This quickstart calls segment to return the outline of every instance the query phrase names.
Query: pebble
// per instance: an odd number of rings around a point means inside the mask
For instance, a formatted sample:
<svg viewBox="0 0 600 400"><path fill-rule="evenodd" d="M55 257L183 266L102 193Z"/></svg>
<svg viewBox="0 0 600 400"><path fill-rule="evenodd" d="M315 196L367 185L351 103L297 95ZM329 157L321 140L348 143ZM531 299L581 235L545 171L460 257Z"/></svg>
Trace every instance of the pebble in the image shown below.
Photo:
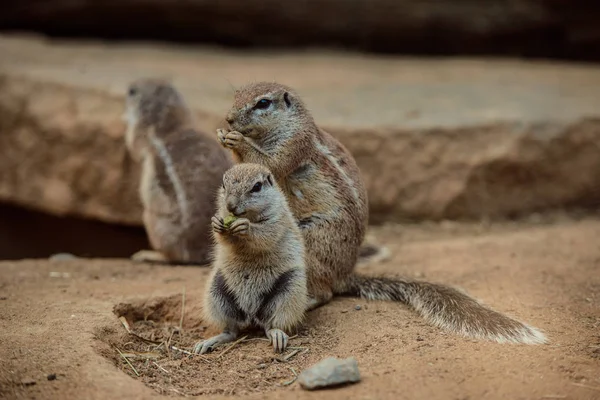
<svg viewBox="0 0 600 400"><path fill-rule="evenodd" d="M50 256L49 259L51 261L69 261L77 259L77 256L74 255L69 253L58 253Z"/></svg>
<svg viewBox="0 0 600 400"><path fill-rule="evenodd" d="M53 271L49 273L49 276L52 278L70 278L70 273L66 272L63 272Z"/></svg>
<svg viewBox="0 0 600 400"><path fill-rule="evenodd" d="M52 374L47 375L47 380L51 381L56 380L57 377L56 374L52 373Z"/></svg>
<svg viewBox="0 0 600 400"><path fill-rule="evenodd" d="M21 384L25 386L31 386L36 384L36 381L33 379L26 378L21 380Z"/></svg>
<svg viewBox="0 0 600 400"><path fill-rule="evenodd" d="M355 307L355 311L356 309L357 311L362 309L363 308L359 305L356 305Z"/></svg>
<svg viewBox="0 0 600 400"><path fill-rule="evenodd" d="M298 382L304 390L312 390L352 383L360 382L360 375L356 359L352 357L345 359L339 359L334 357L330 357L323 360L309 368L301 372L298 378Z"/></svg>

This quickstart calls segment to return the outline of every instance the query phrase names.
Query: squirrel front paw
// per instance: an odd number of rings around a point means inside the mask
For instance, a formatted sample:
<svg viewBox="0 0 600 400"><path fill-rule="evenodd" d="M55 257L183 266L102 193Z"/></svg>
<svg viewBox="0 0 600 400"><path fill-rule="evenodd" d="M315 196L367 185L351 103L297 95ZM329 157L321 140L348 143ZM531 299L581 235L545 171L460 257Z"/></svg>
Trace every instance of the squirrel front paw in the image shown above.
<svg viewBox="0 0 600 400"><path fill-rule="evenodd" d="M213 216L211 220L211 224L213 231L217 233L222 234L227 230L225 226L224 221L221 217Z"/></svg>
<svg viewBox="0 0 600 400"><path fill-rule="evenodd" d="M244 236L248 234L250 227L250 222L248 219L244 218L239 218L232 223L229 228L229 232L231 235Z"/></svg>
<svg viewBox="0 0 600 400"><path fill-rule="evenodd" d="M239 132L235 131L230 131L228 132L222 129L219 129L217 134L220 142L223 146L230 149L234 149L239 147L244 143L245 139L243 135Z"/></svg>
<svg viewBox="0 0 600 400"><path fill-rule="evenodd" d="M227 136L228 131L224 129L217 129L217 137L220 144L224 146L225 140L226 134Z"/></svg>
<svg viewBox="0 0 600 400"><path fill-rule="evenodd" d="M275 352L277 353L281 353L285 351L289 340L289 336L281 330L277 329L269 329L266 333L267 337L269 338Z"/></svg>

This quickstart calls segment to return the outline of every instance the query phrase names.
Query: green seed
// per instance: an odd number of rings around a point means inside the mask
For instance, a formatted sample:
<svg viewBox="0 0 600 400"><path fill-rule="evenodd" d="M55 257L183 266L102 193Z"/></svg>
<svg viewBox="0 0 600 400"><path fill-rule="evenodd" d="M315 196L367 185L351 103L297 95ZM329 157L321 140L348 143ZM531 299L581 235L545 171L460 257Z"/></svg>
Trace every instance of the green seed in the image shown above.
<svg viewBox="0 0 600 400"><path fill-rule="evenodd" d="M237 218L236 217L232 215L228 215L228 216L224 218L224 225L227 229Z"/></svg>

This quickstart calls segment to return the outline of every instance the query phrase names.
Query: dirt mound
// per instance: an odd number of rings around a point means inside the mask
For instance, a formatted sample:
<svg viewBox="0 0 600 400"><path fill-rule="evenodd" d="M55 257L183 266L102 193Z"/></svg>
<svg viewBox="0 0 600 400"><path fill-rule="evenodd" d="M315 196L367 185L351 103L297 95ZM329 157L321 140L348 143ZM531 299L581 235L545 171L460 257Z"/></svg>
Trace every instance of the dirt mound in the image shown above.
<svg viewBox="0 0 600 400"><path fill-rule="evenodd" d="M177 295L164 298L158 298L132 303L119 303L113 310L116 316L123 317L124 329L116 330L111 327L99 328L96 334L97 339L108 344L110 349L102 348L100 353L111 360L117 367L132 377L137 378L162 395L206 395L210 394L239 395L268 392L292 384L295 380L295 375L316 358L310 356L311 330L306 327L290 340L290 347L286 353L279 355L272 353L270 344L261 331L255 331L241 336L237 342L219 347L208 355L191 355L190 352L197 341L219 333L193 317L182 320L180 315L185 315L182 300L184 295Z"/></svg>

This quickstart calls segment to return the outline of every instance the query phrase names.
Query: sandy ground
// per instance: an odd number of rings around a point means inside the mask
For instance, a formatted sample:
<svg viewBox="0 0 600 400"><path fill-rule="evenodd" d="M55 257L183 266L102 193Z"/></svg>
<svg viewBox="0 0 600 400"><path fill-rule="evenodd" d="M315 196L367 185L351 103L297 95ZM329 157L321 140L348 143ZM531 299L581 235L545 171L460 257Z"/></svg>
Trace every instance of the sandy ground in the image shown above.
<svg viewBox="0 0 600 400"><path fill-rule="evenodd" d="M225 353L221 348L206 356L190 358L143 341L127 333L113 310L125 315L133 330L148 339L188 349L195 340L215 332L203 323L198 313L208 269L138 265L122 260L80 260L57 262L33 260L0 263L0 398L75 399L132 399L195 394L205 398L301 398L453 399L600 399L600 219L591 216L579 218L552 218L489 226L447 223L412 226L385 226L372 229L372 233L392 250L393 259L364 268L372 273L403 274L460 286L491 306L545 330L552 342L541 346L502 345L459 338L429 326L403 305L343 298L313 312L291 345L304 349L286 362L278 361L266 342L258 339L242 342ZM359 384L322 392L307 392L291 381L293 374L327 356L356 357L363 379ZM125 354L146 352L126 364L116 348Z"/></svg>

